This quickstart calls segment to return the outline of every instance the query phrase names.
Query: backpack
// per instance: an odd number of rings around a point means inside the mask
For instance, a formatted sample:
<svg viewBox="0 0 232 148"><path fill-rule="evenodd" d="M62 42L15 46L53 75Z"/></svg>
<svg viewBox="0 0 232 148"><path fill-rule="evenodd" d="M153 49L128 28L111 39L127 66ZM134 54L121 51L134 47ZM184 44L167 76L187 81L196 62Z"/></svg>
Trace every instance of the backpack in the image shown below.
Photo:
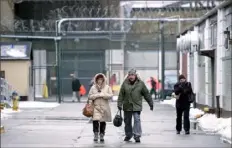
<svg viewBox="0 0 232 148"><path fill-rule="evenodd" d="M114 119L113 122L114 126L116 127L120 127L122 125L123 119L121 115L121 110L118 110L117 114L116 114Z"/></svg>

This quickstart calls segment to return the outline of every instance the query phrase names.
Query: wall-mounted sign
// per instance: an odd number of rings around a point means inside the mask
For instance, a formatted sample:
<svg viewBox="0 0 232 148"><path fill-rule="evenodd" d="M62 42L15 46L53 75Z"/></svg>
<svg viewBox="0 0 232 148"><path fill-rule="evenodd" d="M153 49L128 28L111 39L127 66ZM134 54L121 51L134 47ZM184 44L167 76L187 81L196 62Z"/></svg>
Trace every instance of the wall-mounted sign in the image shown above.
<svg viewBox="0 0 232 148"><path fill-rule="evenodd" d="M10 43L2 42L0 43L1 55L1 59L30 59L31 55L31 43L27 42L20 42Z"/></svg>

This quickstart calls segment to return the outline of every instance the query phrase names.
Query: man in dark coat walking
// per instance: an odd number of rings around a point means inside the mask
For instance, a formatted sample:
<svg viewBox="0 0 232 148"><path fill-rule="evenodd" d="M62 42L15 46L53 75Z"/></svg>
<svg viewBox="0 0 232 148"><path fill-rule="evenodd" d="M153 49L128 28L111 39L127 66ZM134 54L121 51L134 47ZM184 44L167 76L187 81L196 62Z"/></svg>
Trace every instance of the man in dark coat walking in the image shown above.
<svg viewBox="0 0 232 148"><path fill-rule="evenodd" d="M193 94L191 83L186 81L186 79L184 75L180 75L179 78L179 82L177 82L174 86L174 91L177 99L176 102L176 112L177 116L176 121L176 128L177 134L181 134L180 133L182 129L182 115L184 112L184 126L185 134L190 134L190 118L189 120L190 104L189 98L191 94L192 92Z"/></svg>
<svg viewBox="0 0 232 148"><path fill-rule="evenodd" d="M79 93L81 85L79 79L77 79L77 78L73 73L72 78L73 76L72 84L73 98L72 102L75 102L74 98L75 99L76 98L79 103L80 101L80 93Z"/></svg>
<svg viewBox="0 0 232 148"><path fill-rule="evenodd" d="M128 75L126 79L123 83L120 90L117 105L118 105L118 109L121 110L123 109L124 113L125 133L126 137L125 137L124 141L129 141L134 135L135 142L140 142L140 138L142 134L140 116L142 110L143 98L147 101L150 107L150 110L153 110L153 101L149 92L143 81L139 78L137 74L135 69L133 69L128 72ZM132 115L134 118L134 126L132 129Z"/></svg>

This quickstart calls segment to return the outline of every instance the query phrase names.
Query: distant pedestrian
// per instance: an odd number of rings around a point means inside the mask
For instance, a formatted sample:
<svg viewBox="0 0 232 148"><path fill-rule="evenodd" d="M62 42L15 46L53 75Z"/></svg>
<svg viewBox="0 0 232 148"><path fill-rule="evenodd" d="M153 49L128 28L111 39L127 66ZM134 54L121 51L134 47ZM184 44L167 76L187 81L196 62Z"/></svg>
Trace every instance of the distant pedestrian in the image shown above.
<svg viewBox="0 0 232 148"><path fill-rule="evenodd" d="M76 74L73 74L71 75L73 79L72 80L72 89L73 93L72 102L76 102L75 101L76 98L79 103L80 101L80 90L81 84L79 80L75 75Z"/></svg>
<svg viewBox="0 0 232 148"><path fill-rule="evenodd" d="M184 126L185 134L190 134L190 123L189 114L191 101L190 103L189 98L192 93L193 93L191 83L186 81L186 79L184 75L180 75L179 78L179 82L177 82L174 86L174 90L176 97L177 95L176 106L176 112L177 116L176 121L176 128L177 134L181 134L180 133L182 129L182 115L184 112Z"/></svg>
<svg viewBox="0 0 232 148"><path fill-rule="evenodd" d="M113 95L112 91L109 85L106 84L106 78L104 74L100 73L96 75L94 79L94 83L90 90L88 97L89 100L91 100L94 108L93 116L92 121L93 119L93 127L94 137L94 141L98 141L99 135L100 133L100 141L104 142L104 138L106 126L106 122L110 122L112 121L110 105L109 106L109 101L110 101ZM99 134L99 130L100 128L100 132Z"/></svg>
<svg viewBox="0 0 232 148"><path fill-rule="evenodd" d="M142 110L143 98L147 101L150 107L150 110L153 110L153 101L149 92L147 88L144 83L137 74L135 69L131 69L128 73L127 77L124 81L122 85L119 93L118 102L118 109L121 110L123 109L124 113L125 133L126 137L125 137L124 141L129 141L134 135L135 142L140 142L140 138L142 134L141 124L140 115ZM134 118L134 126L132 129L132 115Z"/></svg>
<svg viewBox="0 0 232 148"><path fill-rule="evenodd" d="M111 88L115 85L117 81L116 78L116 74L113 74L110 79L110 83L108 84L112 87Z"/></svg>
<svg viewBox="0 0 232 148"><path fill-rule="evenodd" d="M152 97L153 93L155 97L155 99L157 99L156 88L156 82L153 77L150 77L151 87L150 93Z"/></svg>
<svg viewBox="0 0 232 148"><path fill-rule="evenodd" d="M89 92L91 88L94 84L94 77L90 80L89 84L89 88L88 92Z"/></svg>

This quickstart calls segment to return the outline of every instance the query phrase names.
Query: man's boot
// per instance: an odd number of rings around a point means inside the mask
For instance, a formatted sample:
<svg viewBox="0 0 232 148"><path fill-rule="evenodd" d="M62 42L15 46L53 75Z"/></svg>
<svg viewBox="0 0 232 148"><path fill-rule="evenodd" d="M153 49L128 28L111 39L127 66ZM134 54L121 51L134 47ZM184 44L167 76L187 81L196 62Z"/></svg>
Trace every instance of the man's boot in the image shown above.
<svg viewBox="0 0 232 148"><path fill-rule="evenodd" d="M102 132L100 135L100 141L103 142L104 142L104 134Z"/></svg>
<svg viewBox="0 0 232 148"><path fill-rule="evenodd" d="M98 141L98 133L96 131L94 134L94 141Z"/></svg>
<svg viewBox="0 0 232 148"><path fill-rule="evenodd" d="M135 137L134 139L136 143L140 143L141 141L140 142L140 137Z"/></svg>
<svg viewBox="0 0 232 148"><path fill-rule="evenodd" d="M126 136L124 139L124 141L128 142L128 140L129 142L131 138Z"/></svg>

